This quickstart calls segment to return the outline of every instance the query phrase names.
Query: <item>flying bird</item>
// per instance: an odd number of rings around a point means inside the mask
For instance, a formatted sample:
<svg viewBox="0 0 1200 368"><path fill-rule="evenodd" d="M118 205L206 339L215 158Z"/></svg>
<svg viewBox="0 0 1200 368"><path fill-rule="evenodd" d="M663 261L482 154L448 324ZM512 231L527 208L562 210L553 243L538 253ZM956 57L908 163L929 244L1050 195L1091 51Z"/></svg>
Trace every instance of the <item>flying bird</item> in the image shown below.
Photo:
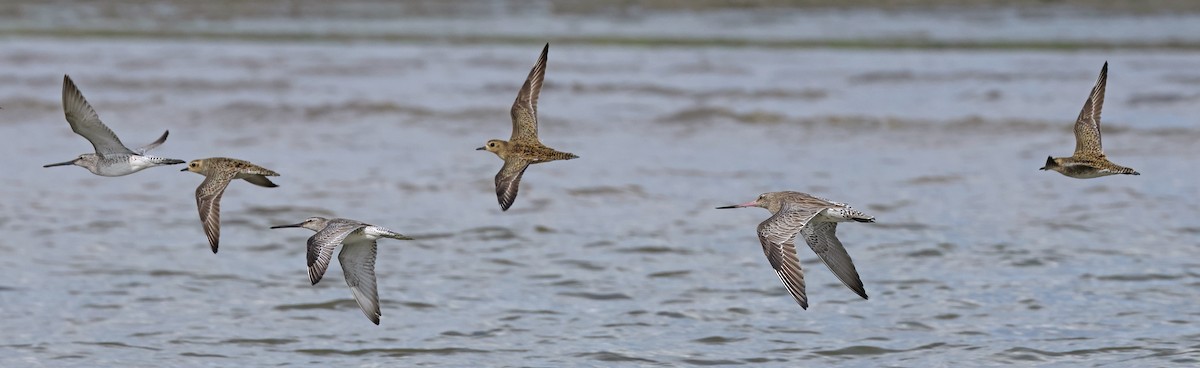
<svg viewBox="0 0 1200 368"><path fill-rule="evenodd" d="M779 278L803 310L808 308L804 276L794 244L797 234L802 234L805 241L842 283L864 299L868 298L861 280L848 253L836 235L837 222L874 222L875 218L853 209L847 204L825 200L805 193L790 191L762 193L756 200L742 204L719 207L717 209L760 207L769 210L773 215L758 225L758 236L766 257Z"/></svg>
<svg viewBox="0 0 1200 368"><path fill-rule="evenodd" d="M377 242L378 238L389 238L403 240L414 240L412 238L381 227L343 218L333 218L311 217L300 223L288 225L273 226L272 229L299 227L317 232L307 240L307 261L310 280L314 285L321 280L330 263L333 251L338 245L343 245L338 257L345 276L345 280L364 315L374 324L379 325L381 313L374 265L376 260Z"/></svg>
<svg viewBox="0 0 1200 368"><path fill-rule="evenodd" d="M1049 156L1044 166L1039 170L1050 170L1058 172L1069 177L1083 179L1094 178L1117 174L1140 175L1136 170L1110 162L1102 150L1100 121L1107 77L1108 63L1105 61L1097 81L1084 105L1074 125L1074 133L1076 140L1076 147L1072 156L1056 158Z"/></svg>
<svg viewBox="0 0 1200 368"><path fill-rule="evenodd" d="M179 164L186 162L182 160L152 156L145 154L164 143L170 131L166 131L155 141L142 147L132 150L125 146L111 129L102 122L93 108L86 100L69 76L64 75L62 95L62 100L66 119L74 132L88 140L94 147L95 153L85 153L72 160L63 162L44 165L46 167L73 165L83 167L96 175L112 177L128 175L150 167Z"/></svg>
<svg viewBox="0 0 1200 368"><path fill-rule="evenodd" d="M236 159L220 157L192 160L182 171L189 171L203 175L207 178L196 188L195 195L201 221L213 253L217 253L219 244L220 230L220 200L227 186L235 179L242 179L258 186L272 188L278 186L269 180L266 176L279 176L278 173L246 161Z"/></svg>
<svg viewBox="0 0 1200 368"><path fill-rule="evenodd" d="M508 141L494 139L487 141L486 145L476 149L492 152L504 160L504 164L494 179L498 201L503 211L508 210L515 201L522 175L529 165L560 160L568 160L578 158L575 154L558 151L542 144L538 137L537 104L545 73L549 44L547 43L521 89L511 109L511 116L513 128L512 135Z"/></svg>

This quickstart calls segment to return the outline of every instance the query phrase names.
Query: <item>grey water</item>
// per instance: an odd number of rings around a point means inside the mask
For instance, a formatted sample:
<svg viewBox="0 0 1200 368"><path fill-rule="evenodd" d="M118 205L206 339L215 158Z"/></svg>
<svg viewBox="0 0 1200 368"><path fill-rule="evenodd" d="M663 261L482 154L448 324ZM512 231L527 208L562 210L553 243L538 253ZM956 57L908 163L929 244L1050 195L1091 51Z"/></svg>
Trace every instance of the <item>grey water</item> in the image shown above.
<svg viewBox="0 0 1200 368"><path fill-rule="evenodd" d="M571 14L586 27L516 23L537 42L304 38L283 41L151 34L175 22L119 22L134 13L78 10L88 28L48 32L32 25L69 23L32 4L0 34L0 254L0 366L683 366L706 365L900 367L979 366L1191 366L1200 362L1200 208L1196 161L1200 154L1200 50L1097 48L1074 50L748 47L552 41L573 31L610 35L628 31L620 17L604 13ZM235 181L223 197L221 253L209 253L192 194L202 177L167 166L113 179L95 176L80 168L41 168L92 149L65 124L60 99L62 74L70 74L104 121L131 147L147 143L169 128L171 137L155 154L184 160L229 155L281 172L273 190ZM877 217L876 224L842 224L839 231L872 298L864 301L842 286L809 250L801 246L811 308L800 310L765 261L753 228L770 214L760 209L713 210L775 190L799 190L845 202ZM304 230L267 230L314 215L355 218L419 238L415 241L380 240L377 267L383 322L377 327L362 317L336 265L320 284L308 285ZM553 42L539 108L542 142L582 158L530 167L513 210L500 212L491 182L502 161L473 148L511 133L507 109L545 41ZM1038 170L1048 155L1068 156L1073 148L1071 126L1104 61L1111 63L1103 120L1105 150L1115 162L1137 169L1143 175L1080 180ZM687 14L737 20L759 12L726 9L716 14L681 11L661 16L692 21L639 26L638 35L713 31ZM305 22L258 15L226 22L274 32L316 32L346 19ZM894 13L908 23L981 42L1006 37L1007 26L961 33L932 15ZM1083 34L1077 23L1100 24L1106 15L1014 19ZM432 27L483 35L491 25L465 22L450 14L422 18ZM1116 23L1111 33L1143 41L1174 32L1168 26L1133 33L1146 23ZM729 33L749 37L764 31L751 22L729 21ZM869 9L835 13L867 21L893 14ZM361 32L411 32L400 24ZM1188 15L1140 15L1169 23ZM191 21L219 31L228 23ZM178 8L149 8L176 16Z"/></svg>

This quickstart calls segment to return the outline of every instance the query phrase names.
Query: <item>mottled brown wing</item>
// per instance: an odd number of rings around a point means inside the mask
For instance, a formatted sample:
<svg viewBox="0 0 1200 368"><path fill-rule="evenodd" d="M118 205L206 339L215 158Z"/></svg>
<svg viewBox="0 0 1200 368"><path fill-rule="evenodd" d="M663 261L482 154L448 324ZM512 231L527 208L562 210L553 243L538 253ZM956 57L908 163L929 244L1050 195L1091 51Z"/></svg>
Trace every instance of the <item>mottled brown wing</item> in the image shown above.
<svg viewBox="0 0 1200 368"><path fill-rule="evenodd" d="M758 225L758 235L764 252L777 275L797 302L803 309L807 309L808 305L805 289L804 274L802 270L794 244L795 236L816 213L823 209L790 209L786 207Z"/></svg>
<svg viewBox="0 0 1200 368"><path fill-rule="evenodd" d="M1076 139L1075 154L1102 154L1101 133L1100 120L1106 85L1108 63L1105 61L1097 81L1084 105L1074 126L1074 132Z"/></svg>
<svg viewBox="0 0 1200 368"><path fill-rule="evenodd" d="M836 276L849 288L864 299L868 299L862 282L855 268L851 258L841 242L836 237L836 222L810 222L801 230L806 242L810 247Z"/></svg>
<svg viewBox="0 0 1200 368"><path fill-rule="evenodd" d="M213 253L217 253L219 244L220 230L220 201L224 191L234 176L233 172L226 174L211 174L198 186L195 193L200 219L209 242Z"/></svg>
<svg viewBox="0 0 1200 368"><path fill-rule="evenodd" d="M537 62L531 71L512 106L511 112L513 131L509 141L524 144L541 144L538 138L537 104L545 73L549 45L547 42Z"/></svg>
<svg viewBox="0 0 1200 368"><path fill-rule="evenodd" d="M509 158L495 177L496 194L500 205L504 212L511 207L517 197L520 180L524 172L531 163L528 161Z"/></svg>

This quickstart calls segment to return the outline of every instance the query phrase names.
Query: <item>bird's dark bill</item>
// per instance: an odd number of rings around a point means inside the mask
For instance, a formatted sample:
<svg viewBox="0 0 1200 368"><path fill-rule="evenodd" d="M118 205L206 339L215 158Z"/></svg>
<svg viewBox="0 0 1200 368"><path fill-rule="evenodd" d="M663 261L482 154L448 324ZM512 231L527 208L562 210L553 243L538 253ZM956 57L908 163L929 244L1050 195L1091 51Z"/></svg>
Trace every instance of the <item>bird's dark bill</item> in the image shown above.
<svg viewBox="0 0 1200 368"><path fill-rule="evenodd" d="M49 164L42 166L45 168L59 166L71 165L74 164L75 160L71 160L71 161Z"/></svg>

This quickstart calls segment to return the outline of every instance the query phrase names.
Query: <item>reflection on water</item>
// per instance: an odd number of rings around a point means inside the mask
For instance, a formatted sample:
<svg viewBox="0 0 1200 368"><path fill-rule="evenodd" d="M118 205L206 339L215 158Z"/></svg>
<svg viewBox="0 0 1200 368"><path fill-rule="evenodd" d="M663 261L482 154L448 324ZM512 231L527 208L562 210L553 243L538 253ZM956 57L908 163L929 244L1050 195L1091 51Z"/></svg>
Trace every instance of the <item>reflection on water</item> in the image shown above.
<svg viewBox="0 0 1200 368"><path fill-rule="evenodd" d="M541 44L347 43L13 37L0 41L0 136L16 138L3 147L0 204L0 318L1 366L227 365L231 361L262 365L472 365L523 366L848 364L854 366L938 366L950 361L1073 366L1128 362L1139 367L1197 363L1200 263L1194 262L1200 192L1191 171L1198 156L1194 73L1200 63L1192 52L904 51L553 44L540 106L542 139L585 159L539 166L525 174L521 199L510 212L499 212L491 185L500 160L473 150L486 140L509 135L508 109ZM199 176L154 168L127 177L99 178L77 168L42 169L40 165L91 149L63 120L58 91L63 73L70 73L109 126L129 140L151 139L164 128L173 132L159 154L183 158L234 156L278 169L280 189L262 193L233 188L224 195L223 253L211 255L196 216L192 194ZM712 211L713 207L786 188L845 200L879 215L877 222L840 231L872 298L867 302L848 292L808 249L800 249L813 307L804 312L795 305L764 260L753 229L768 213ZM379 224L419 238L403 244L380 244L377 266L383 317L380 327L365 322L337 272L315 287L306 280L305 234L266 230L310 216L342 216ZM1047 155L1070 154L1071 124L1104 59L1112 63L1105 117L1105 150L1145 175L1077 181L1037 170Z"/></svg>

